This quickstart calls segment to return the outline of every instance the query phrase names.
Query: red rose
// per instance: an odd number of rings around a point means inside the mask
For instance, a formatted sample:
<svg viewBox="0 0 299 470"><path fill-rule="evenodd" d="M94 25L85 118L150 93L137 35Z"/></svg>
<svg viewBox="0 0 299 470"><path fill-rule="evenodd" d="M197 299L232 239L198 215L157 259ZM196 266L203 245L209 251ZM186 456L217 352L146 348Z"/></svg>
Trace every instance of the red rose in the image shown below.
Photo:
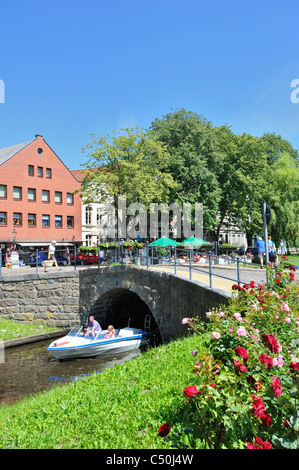
<svg viewBox="0 0 299 470"><path fill-rule="evenodd" d="M273 447L270 441L266 440L267 441L264 441L262 445L262 449L273 449Z"/></svg>
<svg viewBox="0 0 299 470"><path fill-rule="evenodd" d="M264 403L261 398L257 396L251 395L253 400L253 415L259 418L263 418L262 417L265 412L265 407Z"/></svg>
<svg viewBox="0 0 299 470"><path fill-rule="evenodd" d="M168 423L165 423L161 425L158 430L158 434L160 437L164 437L168 435L170 431L171 427Z"/></svg>
<svg viewBox="0 0 299 470"><path fill-rule="evenodd" d="M234 368L236 373L239 374L241 371L241 373L246 372L247 372L247 370L245 366L238 361L234 360L233 362L234 364Z"/></svg>
<svg viewBox="0 0 299 470"><path fill-rule="evenodd" d="M246 363L249 358L247 351L243 348L242 347L238 347L234 349L234 351L238 356L243 357L244 360Z"/></svg>
<svg viewBox="0 0 299 470"><path fill-rule="evenodd" d="M276 280L276 284L279 285L280 285L281 281L280 278L277 278Z"/></svg>
<svg viewBox="0 0 299 470"><path fill-rule="evenodd" d="M250 284L249 284L251 288L254 288L255 286L255 281L251 280L253 281L250 281Z"/></svg>
<svg viewBox="0 0 299 470"><path fill-rule="evenodd" d="M271 368L273 365L273 359L265 354L261 354L259 357L261 363L263 363L267 364L267 369L271 369Z"/></svg>
<svg viewBox="0 0 299 470"><path fill-rule="evenodd" d="M279 350L279 346L276 339L273 334L264 334L263 338L262 339L262 343L273 353L277 353Z"/></svg>
<svg viewBox="0 0 299 470"><path fill-rule="evenodd" d="M296 270L294 266L290 266L290 270L296 271Z"/></svg>
<svg viewBox="0 0 299 470"><path fill-rule="evenodd" d="M299 362L295 363L296 362L292 362L289 367L290 367L290 370L294 372L297 371L298 375L299 373Z"/></svg>
<svg viewBox="0 0 299 470"><path fill-rule="evenodd" d="M273 447L270 441L267 440L263 442L261 438L257 437L256 436L255 443L247 443L247 448L250 449L273 449Z"/></svg>
<svg viewBox="0 0 299 470"><path fill-rule="evenodd" d="M202 391L196 389L196 386L189 386L185 388L183 394L184 392L184 395L191 398L197 395L198 393L202 393Z"/></svg>
<svg viewBox="0 0 299 470"><path fill-rule="evenodd" d="M274 376L272 381L271 383L274 393L275 397L279 398L282 393L281 383L279 379L278 378Z"/></svg>
<svg viewBox="0 0 299 470"><path fill-rule="evenodd" d="M270 426L270 425L272 421L272 419L268 413L264 411L264 412L261 417L262 422L264 426Z"/></svg>

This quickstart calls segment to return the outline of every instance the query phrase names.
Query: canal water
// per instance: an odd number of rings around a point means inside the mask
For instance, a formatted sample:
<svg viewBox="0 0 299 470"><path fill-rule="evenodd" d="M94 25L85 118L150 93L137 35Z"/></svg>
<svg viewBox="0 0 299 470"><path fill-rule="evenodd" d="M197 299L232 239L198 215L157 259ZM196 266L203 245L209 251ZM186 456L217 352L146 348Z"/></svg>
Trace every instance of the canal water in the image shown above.
<svg viewBox="0 0 299 470"><path fill-rule="evenodd" d="M4 362L0 364L0 406L9 403L13 403L21 398L41 391L50 389L58 384L68 383L94 373L99 373L105 369L113 367L114 364L119 364L138 356L142 352L138 350L112 355L94 357L60 361L55 359L48 353L47 348L49 344L49 340L30 344L23 346L19 346L5 349L4 358Z"/></svg>

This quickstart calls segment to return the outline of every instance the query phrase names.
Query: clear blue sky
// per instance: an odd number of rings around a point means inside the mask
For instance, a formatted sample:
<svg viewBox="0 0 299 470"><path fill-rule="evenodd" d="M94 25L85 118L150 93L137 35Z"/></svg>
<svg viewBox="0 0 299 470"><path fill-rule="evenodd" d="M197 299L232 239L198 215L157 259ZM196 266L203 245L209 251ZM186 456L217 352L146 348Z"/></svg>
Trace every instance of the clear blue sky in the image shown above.
<svg viewBox="0 0 299 470"><path fill-rule="evenodd" d="M260 137L264 132L275 132L291 142L299 150L299 105L291 102L291 81L299 77L299 0L250 0L217 0L213 1L187 0L0 0L0 78L5 84L5 103L0 103L0 148L30 140L37 134L42 134L48 143L70 169L79 169L86 158L80 151L90 140L90 132L100 135L120 128L135 126L148 128L154 119L180 107L204 116L215 125L230 124L235 133L247 132Z"/></svg>

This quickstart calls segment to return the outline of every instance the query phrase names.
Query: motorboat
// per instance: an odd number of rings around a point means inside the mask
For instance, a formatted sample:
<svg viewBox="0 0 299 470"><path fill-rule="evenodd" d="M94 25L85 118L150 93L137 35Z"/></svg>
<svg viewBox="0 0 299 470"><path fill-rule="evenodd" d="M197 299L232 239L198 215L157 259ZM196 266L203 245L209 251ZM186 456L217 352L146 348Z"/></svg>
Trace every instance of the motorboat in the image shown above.
<svg viewBox="0 0 299 470"><path fill-rule="evenodd" d="M115 330L115 337L112 338L106 337L108 330L99 330L94 337L87 334L84 335L82 331L83 327L73 327L67 335L51 342L47 349L50 354L57 359L63 359L89 357L103 355L118 353L138 349L142 341L148 337L148 333L137 328L133 328L129 327L121 328Z"/></svg>

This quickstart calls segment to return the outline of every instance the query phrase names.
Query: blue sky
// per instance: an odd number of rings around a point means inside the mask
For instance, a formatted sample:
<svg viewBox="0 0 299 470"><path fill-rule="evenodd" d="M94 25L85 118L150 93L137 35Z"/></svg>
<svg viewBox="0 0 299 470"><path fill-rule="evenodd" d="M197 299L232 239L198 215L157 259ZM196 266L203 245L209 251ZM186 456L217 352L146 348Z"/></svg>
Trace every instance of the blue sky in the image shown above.
<svg viewBox="0 0 299 470"><path fill-rule="evenodd" d="M204 116L215 125L230 124L235 133L246 132L260 137L264 132L275 132L291 142L299 150L299 103L291 102L291 82L299 77L299 32L298 28L299 0L246 1L234 0L89 0L0 0L0 79L5 83L5 102L0 104L0 148L30 140L40 133L67 166L72 169L79 169L86 158L80 150L91 140L90 132L100 136L123 127L149 127L152 121L180 107Z"/></svg>

